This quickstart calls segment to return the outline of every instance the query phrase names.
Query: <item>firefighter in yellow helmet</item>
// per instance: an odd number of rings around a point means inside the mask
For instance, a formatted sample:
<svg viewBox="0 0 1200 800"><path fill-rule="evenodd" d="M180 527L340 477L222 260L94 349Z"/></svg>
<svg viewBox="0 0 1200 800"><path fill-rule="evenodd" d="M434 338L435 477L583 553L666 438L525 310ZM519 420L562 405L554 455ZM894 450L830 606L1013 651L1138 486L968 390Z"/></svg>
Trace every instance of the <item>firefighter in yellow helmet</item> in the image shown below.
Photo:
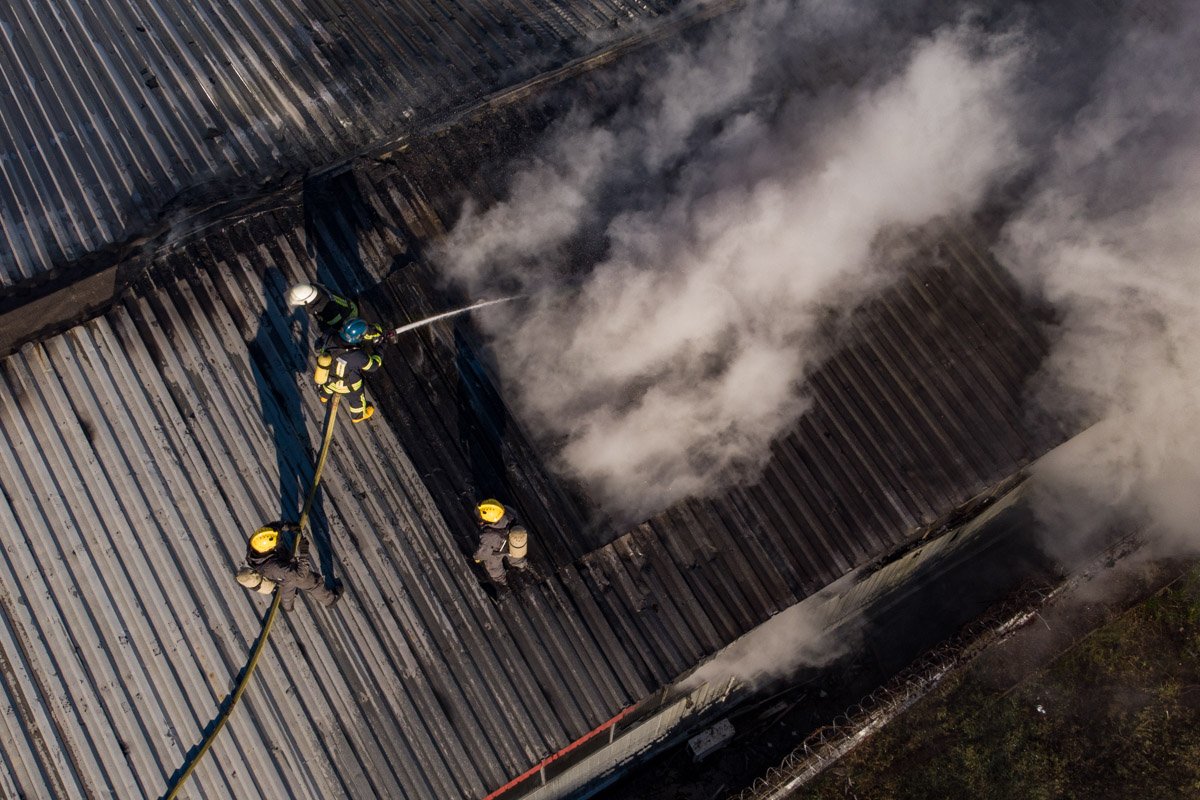
<svg viewBox="0 0 1200 800"><path fill-rule="evenodd" d="M504 563L515 569L525 569L528 564L526 558L528 543L528 532L517 521L513 512L497 500L488 498L476 505L475 513L480 532L479 546L474 555L475 561L483 565L490 581L498 587L507 587L508 582Z"/></svg>
<svg viewBox="0 0 1200 800"><path fill-rule="evenodd" d="M323 606L333 606L345 592L341 582L335 579L328 586L320 573L313 565L310 557L307 539L300 538L297 557L292 555L293 537L301 535L294 523L276 522L262 526L251 535L247 544L246 565L238 574L238 581L248 588L262 590L260 583L251 584L252 576L256 574L261 581L274 583L281 595L281 607L287 613L293 609L297 590L305 591Z"/></svg>

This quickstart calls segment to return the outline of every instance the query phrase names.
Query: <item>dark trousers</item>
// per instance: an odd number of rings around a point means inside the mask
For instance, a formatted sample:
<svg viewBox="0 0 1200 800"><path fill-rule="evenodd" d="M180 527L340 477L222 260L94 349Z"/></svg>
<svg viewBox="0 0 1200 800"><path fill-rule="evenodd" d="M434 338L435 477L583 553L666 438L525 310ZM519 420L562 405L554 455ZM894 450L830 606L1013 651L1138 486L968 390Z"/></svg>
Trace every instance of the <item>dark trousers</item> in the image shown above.
<svg viewBox="0 0 1200 800"><path fill-rule="evenodd" d="M492 529L483 529L481 533L479 546L474 555L474 559L483 566L490 580L499 585L507 585L505 565L507 538L506 533Z"/></svg>
<svg viewBox="0 0 1200 800"><path fill-rule="evenodd" d="M324 578L305 561L279 556L270 559L255 568L260 574L278 584L283 611L291 611L294 606L297 590L308 592L322 606L331 606L337 599L337 595L325 585Z"/></svg>
<svg viewBox="0 0 1200 800"><path fill-rule="evenodd" d="M340 393L330 390L327 385L323 388L327 396L340 394L343 406L349 410L353 419L361 419L365 412L366 406L365 391L364 387L360 385L358 389L353 389L345 393Z"/></svg>

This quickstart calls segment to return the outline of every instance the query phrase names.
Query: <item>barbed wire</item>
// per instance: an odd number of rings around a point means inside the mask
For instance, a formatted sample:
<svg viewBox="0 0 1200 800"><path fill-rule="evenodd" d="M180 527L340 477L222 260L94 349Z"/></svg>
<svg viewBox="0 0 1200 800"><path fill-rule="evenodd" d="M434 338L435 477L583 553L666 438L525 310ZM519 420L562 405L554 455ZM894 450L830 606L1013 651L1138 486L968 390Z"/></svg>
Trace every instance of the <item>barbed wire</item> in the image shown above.
<svg viewBox="0 0 1200 800"><path fill-rule="evenodd" d="M773 767L740 792L730 796L729 800L767 800L786 785L793 789L812 779L862 741L929 692L953 669L969 660L982 649L1017 629L1050 597L1051 588L1038 587L1021 593L1019 602L1006 603L1001 611L987 614L986 619L973 623L950 640L927 652L887 683L873 691L835 717L831 722L812 732L777 765Z"/></svg>
<svg viewBox="0 0 1200 800"><path fill-rule="evenodd" d="M773 800L782 791L793 791L806 783L932 690L951 672L972 660L987 648L1006 639L1033 619L1047 602L1089 578L1098 564L1110 564L1140 546L1141 540L1136 535L1127 537L1111 547L1087 569L1055 584L1027 586L994 607L946 641L921 656L884 685L876 689L808 736L776 765L728 800Z"/></svg>

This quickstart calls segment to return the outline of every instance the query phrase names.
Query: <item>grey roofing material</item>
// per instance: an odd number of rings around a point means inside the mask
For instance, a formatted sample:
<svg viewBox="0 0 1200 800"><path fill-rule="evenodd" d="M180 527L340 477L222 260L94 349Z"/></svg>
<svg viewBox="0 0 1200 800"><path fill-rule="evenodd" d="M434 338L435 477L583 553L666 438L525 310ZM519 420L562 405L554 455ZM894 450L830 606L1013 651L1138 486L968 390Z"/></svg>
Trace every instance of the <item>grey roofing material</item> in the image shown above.
<svg viewBox="0 0 1200 800"><path fill-rule="evenodd" d="M246 528L278 515L279 482L270 467L272 443L262 424L243 335L235 315L215 301L210 316L190 319L184 303L207 303L220 288L205 281L169 285L97 321L6 362L4 439L7 528L18 535L6 541L5 653L14 668L5 674L7 721L21 728L10 740L30 747L8 751L9 782L32 795L155 796L194 740L244 658L263 602L230 583L228 570L241 558ZM277 632L255 687L196 778L196 795L227 796L251 786L264 796L405 795L416 797L480 796L550 748L586 731L592 706L626 703L630 696L603 683L570 693L575 702L547 706L507 625L480 592L387 426L344 427L332 457L322 511L334 533L336 558L350 588L347 600L332 613L305 608ZM278 422L291 428L318 419L316 399L306 392L304 413ZM240 296L253 278L229 276L243 308L258 309L259 295ZM293 446L281 458L299 474L307 468Z"/></svg>
<svg viewBox="0 0 1200 800"><path fill-rule="evenodd" d="M856 317L850 344L814 377L815 408L777 448L763 481L712 500L687 502L600 546L585 504L553 479L484 379L468 326L440 324L393 348L369 388L381 411L366 427L340 423L315 524L331 536L333 569L347 580L348 597L330 612L305 605L278 627L256 680L187 792L192 795L481 797L671 680L754 625L861 564L877 560L1047 446L1059 432L1028 428L1019 389L1046 347L1010 280L966 239L952 235L930 248L920 268ZM0 362L0 518L4 524L0 682L8 748L0 762L0 784L12 796L156 796L208 722L244 659L266 601L231 581L249 529L298 509L322 412L308 383L297 327L280 304L286 283L315 276L350 293L367 290L371 308L390 319L417 315L440 301L407 234L422 192L399 166L338 176L270 208L204 232L168 251L134 293L104 316ZM497 607L482 594L470 564L470 500L485 480L498 481L534 528L537 559L551 576ZM490 429L496 441L474 454L469 444Z"/></svg>
<svg viewBox="0 0 1200 800"><path fill-rule="evenodd" d="M429 123L440 114L597 49L674 8L670 0L561 0L471 3L414 1L381 4L359 0L283 0L203 3L95 0L68 3L16 0L0 5L0 288L39 277L90 252L142 232L168 208L174 209L256 192L264 183L335 161Z"/></svg>

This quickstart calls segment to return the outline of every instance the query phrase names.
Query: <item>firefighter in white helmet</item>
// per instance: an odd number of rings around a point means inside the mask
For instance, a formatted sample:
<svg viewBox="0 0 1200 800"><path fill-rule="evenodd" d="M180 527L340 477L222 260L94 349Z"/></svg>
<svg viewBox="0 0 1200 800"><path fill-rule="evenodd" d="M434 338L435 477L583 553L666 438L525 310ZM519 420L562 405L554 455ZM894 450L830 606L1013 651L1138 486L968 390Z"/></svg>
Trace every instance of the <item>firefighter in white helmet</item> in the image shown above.
<svg viewBox="0 0 1200 800"><path fill-rule="evenodd" d="M334 294L321 284L298 283L289 288L286 294L287 303L291 307L305 307L313 317L322 335L336 334L347 320L358 317L358 305L353 300Z"/></svg>
<svg viewBox="0 0 1200 800"><path fill-rule="evenodd" d="M518 524L513 512L497 500L488 498L476 505L475 513L480 532L479 546L474 555L475 562L482 564L491 582L499 587L507 587L506 561L509 567L524 570L527 566L528 533L525 528Z"/></svg>
<svg viewBox="0 0 1200 800"><path fill-rule="evenodd" d="M307 539L300 538L297 556L292 555L293 537L301 535L295 523L276 522L262 526L250 536L247 546L246 563L237 574L238 583L268 595L276 585L281 595L280 604L285 612L293 611L297 590L305 591L324 607L333 606L342 596L345 590L340 581L334 579L329 586L311 562Z"/></svg>

